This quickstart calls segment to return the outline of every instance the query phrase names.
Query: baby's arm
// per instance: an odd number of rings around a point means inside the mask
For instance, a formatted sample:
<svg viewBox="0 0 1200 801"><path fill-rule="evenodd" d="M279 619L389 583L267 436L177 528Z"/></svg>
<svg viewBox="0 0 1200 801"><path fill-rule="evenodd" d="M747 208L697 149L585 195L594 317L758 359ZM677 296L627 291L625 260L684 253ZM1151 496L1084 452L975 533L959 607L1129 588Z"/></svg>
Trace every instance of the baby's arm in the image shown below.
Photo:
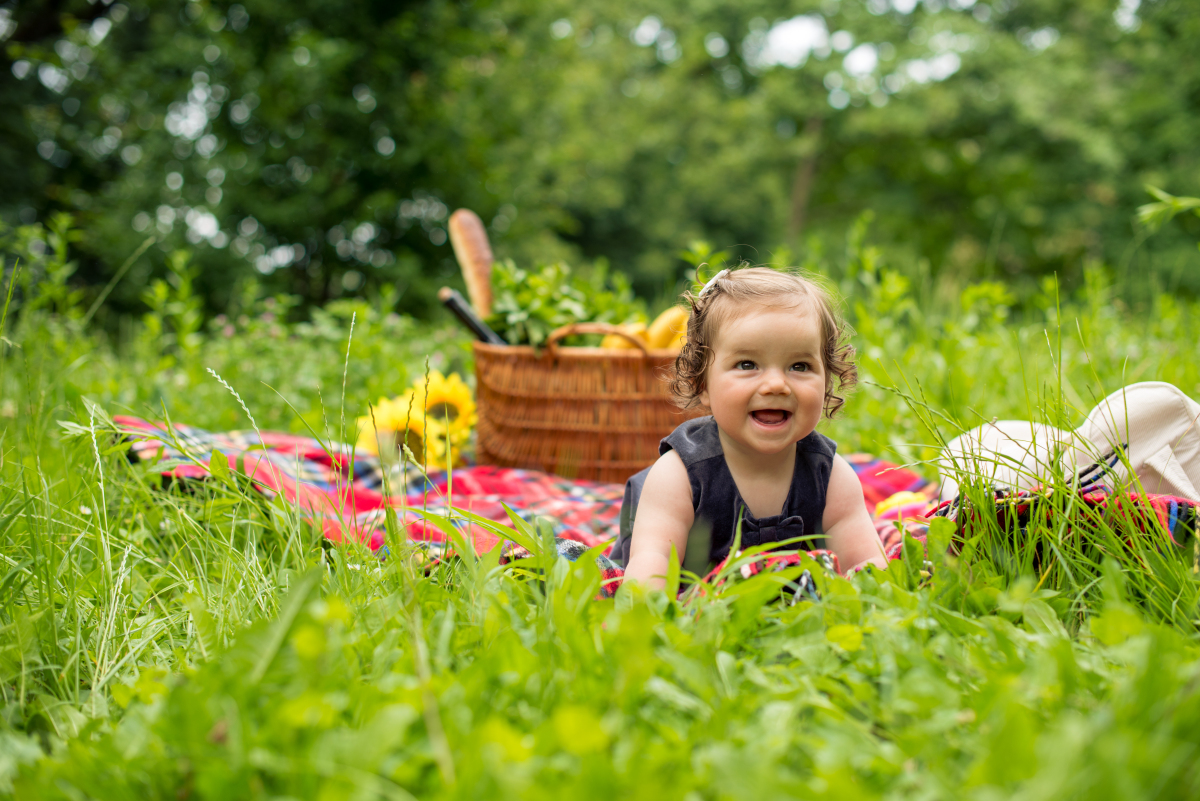
<svg viewBox="0 0 1200 801"><path fill-rule="evenodd" d="M645 583L649 587L657 589L665 586L665 577L669 565L671 545L675 546L679 560L683 560L687 545L688 533L694 521L691 488L685 465L672 449L661 456L647 475L635 516L628 563L625 572L625 580Z"/></svg>
<svg viewBox="0 0 1200 801"><path fill-rule="evenodd" d="M823 523L829 548L838 556L840 565L846 573L861 567L868 562L885 569L887 565L877 533L865 506L861 484L850 465L840 455L835 455L827 492Z"/></svg>

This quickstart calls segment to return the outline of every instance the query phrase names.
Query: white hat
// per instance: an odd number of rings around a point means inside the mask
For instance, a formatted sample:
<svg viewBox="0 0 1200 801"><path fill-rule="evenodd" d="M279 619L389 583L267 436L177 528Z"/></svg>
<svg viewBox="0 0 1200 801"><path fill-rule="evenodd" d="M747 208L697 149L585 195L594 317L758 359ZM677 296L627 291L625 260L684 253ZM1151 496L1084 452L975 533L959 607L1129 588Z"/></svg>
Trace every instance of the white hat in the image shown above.
<svg viewBox="0 0 1200 801"><path fill-rule="evenodd" d="M1022 421L994 421L967 432L948 443L938 462L942 480L940 498L949 499L958 495L957 477L965 472L982 477L997 488L1022 490L1047 481L1058 471L1077 478L1080 487L1101 486L1112 488L1127 481L1131 469L1146 492L1173 495L1200 503L1200 405L1170 383L1142 382L1123 388L1101 401L1078 429L1071 433L1046 425Z"/></svg>

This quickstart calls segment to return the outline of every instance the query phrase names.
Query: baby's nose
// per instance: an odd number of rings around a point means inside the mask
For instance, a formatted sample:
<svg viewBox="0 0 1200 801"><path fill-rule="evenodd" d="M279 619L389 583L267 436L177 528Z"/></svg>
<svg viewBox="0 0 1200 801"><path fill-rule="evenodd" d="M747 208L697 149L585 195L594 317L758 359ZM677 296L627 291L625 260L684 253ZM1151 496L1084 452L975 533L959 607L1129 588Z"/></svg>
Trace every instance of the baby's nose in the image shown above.
<svg viewBox="0 0 1200 801"><path fill-rule="evenodd" d="M777 394L790 394L790 388L782 372L775 369L770 369L764 372L763 381L761 388L764 393Z"/></svg>

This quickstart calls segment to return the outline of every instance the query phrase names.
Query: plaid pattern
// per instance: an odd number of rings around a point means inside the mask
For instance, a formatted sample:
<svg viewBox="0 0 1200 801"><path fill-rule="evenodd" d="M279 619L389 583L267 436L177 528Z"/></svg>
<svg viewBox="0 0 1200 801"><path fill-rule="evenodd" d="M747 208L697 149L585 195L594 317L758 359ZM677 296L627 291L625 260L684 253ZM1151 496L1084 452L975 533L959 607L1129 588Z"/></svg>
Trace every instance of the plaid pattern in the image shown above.
<svg viewBox="0 0 1200 801"><path fill-rule="evenodd" d="M902 539L905 532L923 543L928 526L924 521L933 501L937 497L938 483L927 480L913 471L887 462L867 454L851 454L845 457L860 480L868 510L871 514L886 557L890 560L900 559ZM881 505L887 508L879 512ZM899 498L901 502L891 502Z"/></svg>
<svg viewBox="0 0 1200 801"><path fill-rule="evenodd" d="M168 427L132 417L119 416L114 419L131 444L130 458L159 461L164 477L206 479L214 451L226 456L229 468L249 477L255 487L269 496L280 495L321 524L325 536L334 542L357 541L377 550L384 544L383 524L389 509L395 512L408 537L439 553L445 548L446 535L413 509L448 516L451 505L493 521L509 524L506 506L524 520L548 522L557 537L594 547L616 536L623 493L622 486L564 479L539 472L483 466L429 472L427 477L414 467L387 469L375 456L351 454L349 446L278 432L236 431L216 433L181 424ZM482 527L457 517L454 524L480 553L489 551L499 539Z"/></svg>
<svg viewBox="0 0 1200 801"><path fill-rule="evenodd" d="M804 553L760 554L756 559L740 566L737 571L724 576L729 560L737 560L738 556L732 554L715 567L706 577L705 581L719 589L731 580L741 579L746 580L763 573L780 572L801 564L805 555L813 557L824 570L840 574L839 562L836 555L824 549L818 549ZM790 594L792 603L805 599L819 600L816 584L810 571L806 569L796 579L785 586L785 594Z"/></svg>
<svg viewBox="0 0 1200 801"><path fill-rule="evenodd" d="M931 482L913 471L890 463L868 454L849 454L844 457L853 469L861 482L867 509L874 516L877 505L900 493L907 492L924 496L927 500L936 497L938 487L937 482Z"/></svg>
<svg viewBox="0 0 1200 801"><path fill-rule="evenodd" d="M359 542L378 552L384 545L384 521L392 511L409 539L421 543L436 559L447 550L446 534L426 521L418 509L448 517L452 506L491 521L509 524L508 509L525 520L551 526L560 555L572 562L592 547L616 540L624 489L622 485L570 480L536 471L480 466L423 474L415 468L386 467L375 456L354 454L349 446L285 433L244 431L212 432L179 423L169 427L134 417L120 416L113 418L130 442L130 458L158 463L165 478L202 479L209 477L210 460L219 454L225 458L229 469L248 477L256 488L269 496L281 495L317 523L331 542ZM925 527L916 521L935 494L937 487L913 472L864 454L846 457L860 479L869 512L897 493L911 493L906 504L893 505L875 521L886 552L898 559L902 526L920 538ZM455 515L452 522L479 553L490 551L500 539L481 526ZM785 569L799 558L768 554L741 572ZM623 570L602 555L598 561L607 595L614 592ZM530 555L510 541L505 543L502 559L507 562ZM837 569L836 557L826 551L813 551L814 556Z"/></svg>
<svg viewBox="0 0 1200 801"><path fill-rule="evenodd" d="M1146 493L1115 493L1105 487L1078 490L1071 528L1076 531L1084 530L1103 519L1135 524L1142 532L1156 525L1167 534L1174 545L1181 548L1195 546L1199 503L1175 496ZM1062 502L1056 503L1051 488L1037 487L1024 491L995 490L995 510L978 510L961 497L941 503L930 514L955 521L961 534L968 536L983 514L994 515L1006 531L1016 528L1022 531L1036 519L1048 520L1062 508Z"/></svg>

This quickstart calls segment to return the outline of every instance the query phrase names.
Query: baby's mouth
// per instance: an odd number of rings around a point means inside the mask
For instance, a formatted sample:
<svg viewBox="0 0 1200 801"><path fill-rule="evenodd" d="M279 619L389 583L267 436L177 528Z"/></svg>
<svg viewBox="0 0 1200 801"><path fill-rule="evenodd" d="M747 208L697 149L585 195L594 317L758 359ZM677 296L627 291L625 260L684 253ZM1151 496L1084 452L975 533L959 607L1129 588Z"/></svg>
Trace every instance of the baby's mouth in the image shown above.
<svg viewBox="0 0 1200 801"><path fill-rule="evenodd" d="M771 426L780 425L786 422L792 414L788 411L776 409L767 409L765 410L756 410L751 412L751 416L760 424Z"/></svg>

